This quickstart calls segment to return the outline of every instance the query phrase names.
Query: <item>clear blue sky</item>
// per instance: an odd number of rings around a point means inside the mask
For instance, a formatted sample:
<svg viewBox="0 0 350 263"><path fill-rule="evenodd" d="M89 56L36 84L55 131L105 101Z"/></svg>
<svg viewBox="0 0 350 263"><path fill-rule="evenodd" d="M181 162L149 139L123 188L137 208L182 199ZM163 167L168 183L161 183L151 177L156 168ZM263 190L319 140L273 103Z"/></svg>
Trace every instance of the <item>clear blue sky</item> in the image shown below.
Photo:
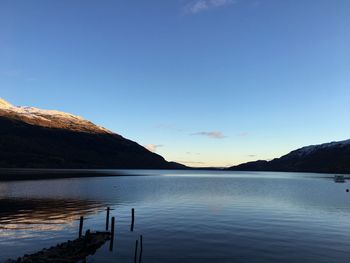
<svg viewBox="0 0 350 263"><path fill-rule="evenodd" d="M350 0L179 0L139 1L41 0L0 0L0 96L16 105L27 105L70 112L87 118L143 145L154 145L157 152L167 159L195 166L225 166L258 159L272 159L301 146L350 138Z"/></svg>

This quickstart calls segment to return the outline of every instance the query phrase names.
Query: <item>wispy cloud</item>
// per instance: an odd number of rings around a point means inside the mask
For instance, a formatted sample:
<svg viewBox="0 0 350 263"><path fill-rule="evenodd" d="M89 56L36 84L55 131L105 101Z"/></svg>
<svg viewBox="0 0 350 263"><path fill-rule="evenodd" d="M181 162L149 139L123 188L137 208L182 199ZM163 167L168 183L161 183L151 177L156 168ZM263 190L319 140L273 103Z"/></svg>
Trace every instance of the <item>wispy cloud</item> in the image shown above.
<svg viewBox="0 0 350 263"><path fill-rule="evenodd" d="M258 155L250 154L252 155L248 155L248 157L253 158L257 156Z"/></svg>
<svg viewBox="0 0 350 263"><path fill-rule="evenodd" d="M186 164L192 164L196 165L201 164L206 164L204 162L196 161L184 161L178 160L175 162Z"/></svg>
<svg viewBox="0 0 350 263"><path fill-rule="evenodd" d="M165 145L157 144L159 145L152 144L148 144L143 146L145 147L145 148L152 152L156 152L159 147L163 147Z"/></svg>
<svg viewBox="0 0 350 263"><path fill-rule="evenodd" d="M196 152L186 152L186 154L190 155L194 154L192 155L200 155L200 153Z"/></svg>
<svg viewBox="0 0 350 263"><path fill-rule="evenodd" d="M250 134L247 132L242 132L238 134L237 135L237 136L242 137L246 137Z"/></svg>
<svg viewBox="0 0 350 263"><path fill-rule="evenodd" d="M192 1L185 6L184 8L184 12L188 14L197 14L201 12L206 11L210 9L226 6L233 4L234 4L238 1L234 0L194 0L196 1Z"/></svg>
<svg viewBox="0 0 350 263"><path fill-rule="evenodd" d="M190 135L200 136L204 136L215 139L221 139L226 137L228 136L226 136L220 131L211 131L207 132L203 131L204 132L199 132L193 133Z"/></svg>

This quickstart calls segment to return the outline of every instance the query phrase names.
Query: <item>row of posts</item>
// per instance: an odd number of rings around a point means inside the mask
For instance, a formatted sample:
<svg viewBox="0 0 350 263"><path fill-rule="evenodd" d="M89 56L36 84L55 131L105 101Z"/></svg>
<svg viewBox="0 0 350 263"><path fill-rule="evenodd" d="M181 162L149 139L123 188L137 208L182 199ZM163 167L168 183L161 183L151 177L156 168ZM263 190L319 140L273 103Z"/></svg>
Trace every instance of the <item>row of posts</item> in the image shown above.
<svg viewBox="0 0 350 263"><path fill-rule="evenodd" d="M134 208L132 208L131 213L131 222L130 231L133 232L135 219L135 212ZM84 217L82 216L80 217L79 232L79 238L83 237L82 236L82 232L83 228ZM109 207L107 208L106 223L105 230L108 231L109 229L109 221L110 213L110 209ZM116 217L112 217L111 228L111 232L112 236L114 236L115 218Z"/></svg>
<svg viewBox="0 0 350 263"><path fill-rule="evenodd" d="M79 236L77 237L81 238L82 236L83 225L84 221L84 217L82 216L80 217L79 230ZM111 228L111 237L113 241L114 235L115 221L115 217L112 217ZM106 231L108 231L109 225L109 212L110 208L108 206L107 211L106 227Z"/></svg>
<svg viewBox="0 0 350 263"><path fill-rule="evenodd" d="M115 217L111 217L111 236L110 246L109 248L111 252L113 248L114 237L115 227ZM135 210L133 207L131 210L131 221L130 230L132 233L134 229L135 215ZM84 217L82 216L80 217L79 230L79 238L83 237L82 236L83 225L84 221ZM108 231L109 227L110 207L107 207L106 221L105 230ZM141 261L143 249L142 235L140 235L140 249L139 260L138 262L141 263ZM134 257L134 262L137 263L138 246L138 240L136 240L135 250Z"/></svg>

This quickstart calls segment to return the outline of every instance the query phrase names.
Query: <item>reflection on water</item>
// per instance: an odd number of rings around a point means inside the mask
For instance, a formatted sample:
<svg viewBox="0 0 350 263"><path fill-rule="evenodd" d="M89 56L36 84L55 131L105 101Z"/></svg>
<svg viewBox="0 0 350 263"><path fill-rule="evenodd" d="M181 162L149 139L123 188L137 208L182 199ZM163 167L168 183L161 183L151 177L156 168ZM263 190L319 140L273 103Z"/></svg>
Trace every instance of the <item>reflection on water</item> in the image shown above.
<svg viewBox="0 0 350 263"><path fill-rule="evenodd" d="M60 199L57 200L53 199L0 199L0 229L22 230L24 229L45 230L57 230L62 229L63 225L74 221L81 215L95 214L102 205L101 203L94 201L67 199L68 200ZM0 239L2 233L0 231Z"/></svg>
<svg viewBox="0 0 350 263"><path fill-rule="evenodd" d="M174 171L132 171L129 173L137 175L144 173L149 176L110 177L14 182L0 183L0 261L9 257L17 257L20 250L22 255L77 237L79 216L83 215L88 218L84 225L84 229L102 230L104 226L107 206L113 208L111 215L116 217L116 238L112 253L107 246L102 248L93 256L88 258L86 262L132 262L136 239L142 234L144 238L143 263L171 262L250 262L346 262L350 257L350 194L345 191L349 186L349 180L341 184L334 183L333 178L328 175L281 173L213 172L197 171L184 172ZM130 233L130 210L135 207L135 231Z"/></svg>
<svg viewBox="0 0 350 263"><path fill-rule="evenodd" d="M36 198L32 199L24 198L4 198L0 200L0 247L9 247L9 250L1 249L0 256L0 261L5 258L22 256L23 252L32 253L45 247L50 247L58 242L62 242L66 240L75 238L75 236L67 235L67 230L76 231L77 219L82 215L86 216L93 215L97 213L105 208L105 204L96 201L73 199L52 199ZM19 256L13 252L21 251Z"/></svg>

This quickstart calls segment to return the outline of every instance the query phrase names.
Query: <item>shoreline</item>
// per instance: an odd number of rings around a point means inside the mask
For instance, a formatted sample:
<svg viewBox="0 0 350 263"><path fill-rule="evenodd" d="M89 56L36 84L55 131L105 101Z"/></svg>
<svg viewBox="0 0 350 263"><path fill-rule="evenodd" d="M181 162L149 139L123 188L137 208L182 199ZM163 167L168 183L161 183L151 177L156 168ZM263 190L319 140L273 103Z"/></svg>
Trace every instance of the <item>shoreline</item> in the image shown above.
<svg viewBox="0 0 350 263"><path fill-rule="evenodd" d="M57 179L80 178L103 177L137 176L148 176L141 173L130 174L124 171L135 171L139 170L141 171L164 170L174 170L178 171L181 170L185 171L196 169L108 169L110 168L102 169L89 169L59 168L0 168L0 182L20 181L33 180L52 180Z"/></svg>
<svg viewBox="0 0 350 263"><path fill-rule="evenodd" d="M78 178L101 177L125 176L127 175L116 171L112 172L107 170L102 170L66 169L46 169L24 168L22 169L18 168L0 168L0 182L18 181L35 180L50 180L57 179Z"/></svg>
<svg viewBox="0 0 350 263"><path fill-rule="evenodd" d="M78 178L106 177L134 176L146 176L150 174L136 173L131 174L126 171L138 171L136 170L144 171L161 170L168 171L168 169L78 169L38 168L0 168L0 182L23 181L48 180ZM243 171L223 169L213 169L194 168L190 169L185 169L182 171L207 171L230 172L246 172L279 173L295 173L318 174L329 175L327 176L319 176L322 178L334 178L334 175L343 175L346 179L350 179L350 174L346 173L331 173L303 172L275 171ZM176 169L173 171L178 171L183 169ZM170 172L174 169L169 169Z"/></svg>

